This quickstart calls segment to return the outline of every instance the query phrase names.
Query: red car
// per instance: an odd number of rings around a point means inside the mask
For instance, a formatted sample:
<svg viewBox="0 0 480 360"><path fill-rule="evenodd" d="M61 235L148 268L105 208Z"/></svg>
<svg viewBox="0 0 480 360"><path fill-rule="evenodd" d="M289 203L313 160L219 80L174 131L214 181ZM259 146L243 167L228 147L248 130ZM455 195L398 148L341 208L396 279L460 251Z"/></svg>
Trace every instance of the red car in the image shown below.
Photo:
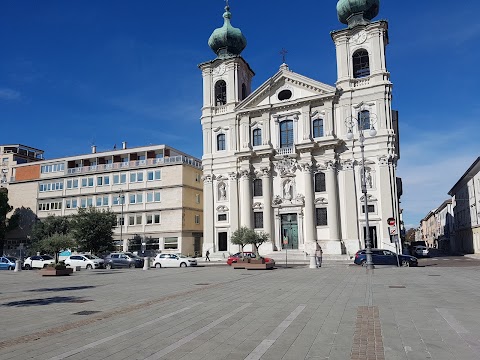
<svg viewBox="0 0 480 360"><path fill-rule="evenodd" d="M243 254L245 255L245 259L246 258L256 259L256 254L252 252L239 252L235 254L230 256L227 260L227 264L230 265L233 263L235 263L243 258ZM270 258L264 257L265 261L265 263L271 263L275 264L275 262L274 260Z"/></svg>

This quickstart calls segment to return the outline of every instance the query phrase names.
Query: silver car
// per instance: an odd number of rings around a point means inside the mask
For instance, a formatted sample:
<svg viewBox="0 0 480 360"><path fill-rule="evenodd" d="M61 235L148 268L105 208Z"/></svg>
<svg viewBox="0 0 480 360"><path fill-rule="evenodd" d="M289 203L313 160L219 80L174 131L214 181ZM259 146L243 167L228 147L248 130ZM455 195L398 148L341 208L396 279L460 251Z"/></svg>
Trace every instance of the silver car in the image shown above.
<svg viewBox="0 0 480 360"><path fill-rule="evenodd" d="M81 255L72 255L65 259L65 265L73 268L78 266L82 268L89 269L98 269L104 267L104 260L93 255L85 254Z"/></svg>

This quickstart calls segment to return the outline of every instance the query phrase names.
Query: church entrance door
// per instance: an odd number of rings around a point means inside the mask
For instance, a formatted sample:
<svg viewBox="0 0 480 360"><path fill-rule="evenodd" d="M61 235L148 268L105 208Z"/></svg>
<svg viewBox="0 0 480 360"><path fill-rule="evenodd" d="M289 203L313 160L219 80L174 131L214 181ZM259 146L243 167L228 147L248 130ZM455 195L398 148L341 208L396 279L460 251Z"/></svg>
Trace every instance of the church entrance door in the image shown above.
<svg viewBox="0 0 480 360"><path fill-rule="evenodd" d="M297 214L293 213L291 214L287 214L281 215L281 224L282 244L282 248L293 249L298 249L298 229Z"/></svg>

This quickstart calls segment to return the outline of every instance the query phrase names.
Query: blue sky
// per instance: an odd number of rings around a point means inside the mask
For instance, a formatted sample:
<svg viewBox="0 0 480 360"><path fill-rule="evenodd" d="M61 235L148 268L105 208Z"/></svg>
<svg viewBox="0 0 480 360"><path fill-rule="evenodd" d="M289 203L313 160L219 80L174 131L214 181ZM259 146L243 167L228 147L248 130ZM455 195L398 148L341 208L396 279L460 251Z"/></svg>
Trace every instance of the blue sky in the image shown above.
<svg viewBox="0 0 480 360"><path fill-rule="evenodd" d="M220 0L163 2L152 0L66 1L3 0L0 7L0 114L1 122L0 143L20 143L46 150L46 158L88 153L93 143L102 151L127 141L130 147L165 143L198 157L202 154L200 115L202 94L201 75L196 64L215 58L206 42L212 31L221 25L224 2ZM444 0L434 2L408 0L404 1L382 1L378 19L388 19L390 43L387 49L387 64L394 87L393 104L400 112L401 157L397 174L403 178L404 190L402 204L406 226L415 226L424 215L448 198L447 192L479 154L480 106L476 92L479 83L480 25L473 14L480 11L480 3L470 0L457 7ZM287 62L292 70L320 81L334 85L336 78L335 50L329 32L344 27L336 18L335 1L286 1L231 0L232 24L241 28L249 43L243 55L256 73L254 88L278 71L281 62L280 49L288 49Z"/></svg>

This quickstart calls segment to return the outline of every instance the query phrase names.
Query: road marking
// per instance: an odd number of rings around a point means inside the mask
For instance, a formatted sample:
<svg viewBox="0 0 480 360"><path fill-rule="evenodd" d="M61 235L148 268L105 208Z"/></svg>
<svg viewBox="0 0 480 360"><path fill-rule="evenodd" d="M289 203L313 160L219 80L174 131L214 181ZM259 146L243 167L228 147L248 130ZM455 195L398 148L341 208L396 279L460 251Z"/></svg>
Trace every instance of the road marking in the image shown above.
<svg viewBox="0 0 480 360"><path fill-rule="evenodd" d="M279 325L267 336L267 338L260 343L244 360L259 360L265 353L275 342L280 336L289 326L295 319L306 307L305 305L300 305Z"/></svg>
<svg viewBox="0 0 480 360"><path fill-rule="evenodd" d="M59 360L81 352L85 350L93 348L99 345L119 337L130 333L142 328L153 324L160 321L171 317L190 309L195 306L202 304L199 302L191 305L191 306L183 308L174 312L160 317L142 324L130 329L120 332L108 337L94 342L81 347L56 356L49 360Z"/></svg>
<svg viewBox="0 0 480 360"><path fill-rule="evenodd" d="M233 316L237 313L252 305L252 303L247 303L232 312L201 328L189 335L170 345L164 349L160 351L153 354L144 360L150 360L159 359L175 350L181 346L187 343L214 327Z"/></svg>
<svg viewBox="0 0 480 360"><path fill-rule="evenodd" d="M464 334L468 333L468 330L467 330L456 320L452 314L450 314L448 310L443 308L436 308L437 311L453 329L459 334Z"/></svg>

